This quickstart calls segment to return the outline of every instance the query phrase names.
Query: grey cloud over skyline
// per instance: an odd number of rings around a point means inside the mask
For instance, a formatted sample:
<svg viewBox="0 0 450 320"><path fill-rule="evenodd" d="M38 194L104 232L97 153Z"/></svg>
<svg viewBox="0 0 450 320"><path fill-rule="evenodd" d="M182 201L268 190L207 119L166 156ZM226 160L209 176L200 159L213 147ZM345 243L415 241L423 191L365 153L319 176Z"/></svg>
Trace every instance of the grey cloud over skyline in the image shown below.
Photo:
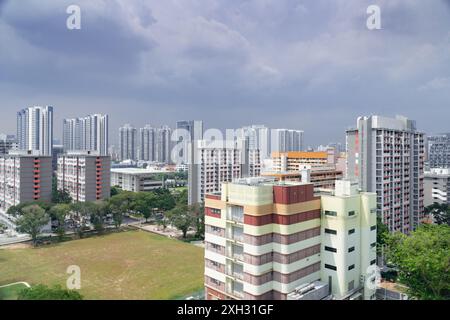
<svg viewBox="0 0 450 320"><path fill-rule="evenodd" d="M345 128L355 124L357 116L375 114L390 116L401 114L416 120L420 129L429 133L450 131L448 120L450 114L450 0L212 0L154 1L150 0L8 1L0 0L0 132L15 132L15 111L30 105L54 105L56 115L56 136L60 135L61 119L96 112L110 113L111 119L111 140L116 141L118 127L127 122L136 126L170 124L181 119L202 119L209 128L236 128L243 125L256 124L305 130L306 144L311 145L344 140ZM71 31L66 28L66 7L75 2L82 9L82 30ZM382 12L382 30L370 31L366 28L366 9L371 4L380 5Z"/></svg>

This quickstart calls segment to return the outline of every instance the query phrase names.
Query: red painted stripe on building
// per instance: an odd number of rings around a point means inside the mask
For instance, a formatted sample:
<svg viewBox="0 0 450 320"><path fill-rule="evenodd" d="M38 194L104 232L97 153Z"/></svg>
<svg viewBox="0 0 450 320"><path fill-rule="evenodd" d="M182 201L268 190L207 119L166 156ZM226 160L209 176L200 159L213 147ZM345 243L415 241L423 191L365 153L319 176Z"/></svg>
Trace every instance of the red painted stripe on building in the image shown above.
<svg viewBox="0 0 450 320"><path fill-rule="evenodd" d="M281 186L273 186L274 198L274 203L277 204L286 204L286 205L304 202L313 200L317 199L314 196L314 188L313 184L307 184L303 185Z"/></svg>
<svg viewBox="0 0 450 320"><path fill-rule="evenodd" d="M311 211L290 215L269 214L262 216L256 216L244 215L244 224L255 226L261 226L269 224L274 224L289 225L307 221L316 219L320 218L320 213L321 215L320 208L316 210Z"/></svg>

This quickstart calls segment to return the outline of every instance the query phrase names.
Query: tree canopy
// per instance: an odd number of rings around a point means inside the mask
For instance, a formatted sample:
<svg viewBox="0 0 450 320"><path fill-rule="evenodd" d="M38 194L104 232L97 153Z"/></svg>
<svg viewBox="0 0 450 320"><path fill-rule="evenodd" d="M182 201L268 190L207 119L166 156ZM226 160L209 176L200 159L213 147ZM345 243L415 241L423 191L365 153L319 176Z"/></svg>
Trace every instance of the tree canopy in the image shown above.
<svg viewBox="0 0 450 320"><path fill-rule="evenodd" d="M22 209L22 215L17 219L16 224L19 232L25 233L30 235L32 239L34 245L36 245L37 238L40 233L42 228L49 222L50 218L44 209L37 205L30 205Z"/></svg>
<svg viewBox="0 0 450 320"><path fill-rule="evenodd" d="M399 280L409 288L409 294L413 297L423 300L435 300L450 299L450 228L446 225L423 225L413 232L408 236L398 233L389 236L388 241L388 260L395 265L399 271Z"/></svg>

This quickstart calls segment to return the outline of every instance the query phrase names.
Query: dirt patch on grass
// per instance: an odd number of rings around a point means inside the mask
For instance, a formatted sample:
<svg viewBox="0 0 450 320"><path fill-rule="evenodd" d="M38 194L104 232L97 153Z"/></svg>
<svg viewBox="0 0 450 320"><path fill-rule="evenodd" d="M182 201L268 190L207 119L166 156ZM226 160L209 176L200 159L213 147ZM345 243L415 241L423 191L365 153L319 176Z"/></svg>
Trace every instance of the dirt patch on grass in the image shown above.
<svg viewBox="0 0 450 320"><path fill-rule="evenodd" d="M12 250L25 249L32 248L32 244L30 243L16 243L18 244L13 244L2 246L0 246L0 250L4 249L5 250Z"/></svg>

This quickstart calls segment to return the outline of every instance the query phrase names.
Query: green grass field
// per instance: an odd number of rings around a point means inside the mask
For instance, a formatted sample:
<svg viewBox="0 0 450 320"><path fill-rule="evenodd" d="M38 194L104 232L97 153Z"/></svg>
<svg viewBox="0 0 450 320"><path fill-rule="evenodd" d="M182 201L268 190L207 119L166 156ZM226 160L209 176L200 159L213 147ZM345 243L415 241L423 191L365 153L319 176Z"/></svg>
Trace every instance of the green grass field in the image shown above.
<svg viewBox="0 0 450 320"><path fill-rule="evenodd" d="M154 300L167 299L174 299L202 289L204 280L204 265L202 248L142 231L129 231L116 233L37 248L13 249L0 249L0 285L23 281L33 284L60 285L64 286L69 275L65 273L69 265L78 265L81 269L81 293L85 299L150 299Z"/></svg>
<svg viewBox="0 0 450 320"><path fill-rule="evenodd" d="M27 288L27 286L23 284L17 284L9 286L0 288L0 300L16 300L18 297L19 292L23 289Z"/></svg>

